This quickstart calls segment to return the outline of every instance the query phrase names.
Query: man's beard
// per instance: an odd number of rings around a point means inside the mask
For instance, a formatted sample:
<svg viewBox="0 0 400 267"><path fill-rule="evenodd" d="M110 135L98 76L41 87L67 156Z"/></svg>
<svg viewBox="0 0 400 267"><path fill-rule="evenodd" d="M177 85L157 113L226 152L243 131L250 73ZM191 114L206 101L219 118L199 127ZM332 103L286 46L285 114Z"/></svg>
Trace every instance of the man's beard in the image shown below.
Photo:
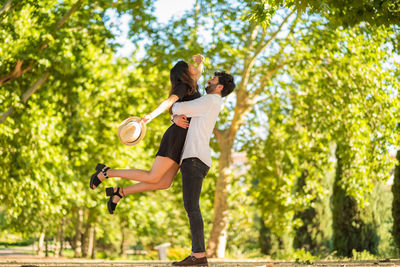
<svg viewBox="0 0 400 267"><path fill-rule="evenodd" d="M216 85L209 84L205 89L207 93L207 94L212 93L215 91Z"/></svg>

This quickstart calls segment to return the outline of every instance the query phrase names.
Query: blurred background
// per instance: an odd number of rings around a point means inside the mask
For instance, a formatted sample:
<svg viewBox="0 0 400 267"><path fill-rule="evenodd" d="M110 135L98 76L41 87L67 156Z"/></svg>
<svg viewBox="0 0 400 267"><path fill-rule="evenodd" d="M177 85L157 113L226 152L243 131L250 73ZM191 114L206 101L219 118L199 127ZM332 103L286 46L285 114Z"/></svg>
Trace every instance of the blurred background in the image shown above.
<svg viewBox="0 0 400 267"><path fill-rule="evenodd" d="M168 190L131 195L120 202L114 215L108 215L104 190L105 186L127 186L133 182L117 178L107 180L96 190L89 190L90 176L98 162L117 168L150 168L164 132L170 125L170 116L165 112L147 125L147 134L141 143L133 147L124 146L117 138L118 124L129 116L142 116L152 111L170 93L169 70L180 59L190 61L193 55L200 53L206 57L204 74L199 83L201 93L215 70L224 70L234 75L238 87L225 101L212 138L213 165L204 182L201 198L208 256L221 258L320 259L353 258L359 259L398 258L400 254L399 81L400 1L290 0L194 0L190 1L148 0L47 0L35 1L0 0L0 247L32 246L33 254L53 256L118 259L158 259L155 246L169 241L168 260L180 259L190 252L190 232L181 194L180 172Z"/></svg>

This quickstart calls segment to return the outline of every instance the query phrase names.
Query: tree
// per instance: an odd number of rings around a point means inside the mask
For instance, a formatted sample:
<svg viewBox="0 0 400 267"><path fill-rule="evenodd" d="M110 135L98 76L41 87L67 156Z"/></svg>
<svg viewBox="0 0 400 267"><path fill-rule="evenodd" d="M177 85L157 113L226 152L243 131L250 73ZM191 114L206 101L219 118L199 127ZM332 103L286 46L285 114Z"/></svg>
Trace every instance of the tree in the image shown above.
<svg viewBox="0 0 400 267"><path fill-rule="evenodd" d="M11 41L0 43L0 77L12 74L16 67L20 68L19 76L0 85L1 113L8 117L0 126L0 176L0 195L8 229L14 228L43 237L62 236L76 251L77 256L94 254L95 247L109 255L123 254L128 240L141 244L147 249L167 239L175 245L187 245L190 238L180 192L180 180L168 191L134 195L123 199L118 207L118 215L108 216L104 201L97 195L108 185L127 185L129 181L107 180L98 191L88 190L88 176L98 161L115 167L149 168L162 134L170 122L166 114L153 121L143 142L132 149L121 146L115 132L119 122L129 116L147 113L169 94L169 70L174 62L181 58L189 60L194 53L206 54L208 67L203 83L219 68L236 75L237 89L226 101L215 131L215 141L211 143L217 160L204 184L202 210L212 210L214 201L214 214L204 211L209 255L223 257L226 247L234 252L246 248L242 243L255 240L258 234L265 252L277 251L274 247L290 249L292 233L310 221L299 215L318 200L313 197L326 195L321 183L324 173L334 165L329 159L333 144L352 146L341 151L343 178L336 184L343 195L353 199L357 210L361 212L375 183L387 180L387 171L393 164L385 153L388 144L396 144L399 135L393 133L393 123L398 121L399 100L395 98L398 86L396 75L388 66L397 66L391 59L391 47L387 42L395 32L385 28L369 28L362 25L347 29L331 29L320 16L300 18L300 13L284 8L272 12L269 26L264 28L253 21L249 24L243 17L252 12L253 1L197 1L193 9L180 18L174 18L166 25L158 25L152 15L151 1L82 1L59 29L55 26L78 1L0 1L0 38ZM147 35L145 58L115 58L114 36L106 25L109 8L118 14L129 13L132 17L131 37L135 45ZM240 168L232 165L232 152L246 151L250 170L245 174L238 174ZM296 183L305 171L309 172L301 190L297 190ZM239 230L253 228L249 236ZM256 249L254 242L246 247Z"/></svg>
<svg viewBox="0 0 400 267"><path fill-rule="evenodd" d="M251 179L253 187L248 192L252 195L263 225L260 234L261 243L265 242L270 239L278 239L279 246L262 251L271 255L290 250L292 242L290 236L296 236L294 245L314 243L309 246L310 251L316 245L316 239L302 240L300 232L302 228L311 228L312 221L319 218L312 217L309 222L304 218L304 214L307 210L316 214L314 206L316 201L327 197L326 189L322 187L321 181L330 165L329 159L330 147L323 144L327 142L324 136L308 132L306 127L298 119L296 114L300 112L297 105L291 105L286 93L281 94L271 88L271 96L267 101L261 102L257 105L258 112L268 114L268 121L266 138L260 137L257 131L251 130L244 149L247 153L250 165L248 174ZM262 234L266 228L269 232L269 237ZM319 230L312 228L314 232Z"/></svg>
<svg viewBox="0 0 400 267"><path fill-rule="evenodd" d="M248 147L243 148L248 152L251 165L249 175L254 178L253 194L266 226L270 228L273 234L282 235L283 228L289 231L299 226L296 222L292 223L294 211L298 214L312 205L315 197L327 196L321 188L321 174L332 168L334 163L330 160L332 147L352 143L341 150L341 170L345 176L337 181L335 192L343 192L342 197L350 200L359 222L363 224L359 231L364 235L363 240L353 238L354 249L367 249L376 254L377 247L376 230L380 224L372 219L376 213L366 207L366 203L371 205L373 200L369 196L375 184L386 182L393 162L387 153L388 144L396 144L398 136L393 134L393 128L397 118L398 99L392 96L397 95L397 83L396 72L389 68L384 67L384 62L391 64L392 47L388 45L392 31L382 27L378 29L359 26L349 29L332 29L317 18L310 21L308 17L301 25L292 39L289 51L285 56L288 62L270 87L269 92L264 101L257 104L252 118L262 125L261 117L268 128L260 135L255 129L246 131ZM294 184L304 171L308 172L305 194L294 194ZM335 211L343 212L343 202L332 200ZM384 114L380 112L379 106L385 106L390 111ZM274 229L278 224L280 229ZM342 229L335 229L340 233Z"/></svg>
<svg viewBox="0 0 400 267"><path fill-rule="evenodd" d="M394 178L394 182L392 186L393 198L392 211L393 221L394 219L393 226L393 236L397 247L400 248L400 227L399 223L400 219L400 187L400 149L397 153L396 158L397 162L395 168Z"/></svg>
<svg viewBox="0 0 400 267"><path fill-rule="evenodd" d="M296 63L304 67L304 71L291 76L300 78L294 87L297 92L303 92L295 100L296 104L305 105L299 113L299 120L306 123L308 130L324 135L335 143L339 149L334 193L332 200L334 219L334 247L339 253L347 256L351 254L352 249L361 250L366 249L373 253L377 253L377 246L376 229L379 225L373 220L373 212L364 206L365 202L373 201L368 197L375 183L384 183L389 177L389 171L393 162L390 158L387 150L388 144L396 144L396 137L390 129L394 127L396 119L396 114L391 112L384 114L380 113L378 106L384 106L393 111L397 109L399 102L392 96L396 94L395 86L398 82L394 71L384 67L378 72L384 76L376 75L375 66L382 66L385 61L390 61L392 50L390 45L386 46L390 39L391 31L383 27L377 29L360 26L348 31L341 31L315 30L310 40L305 36L297 41L297 46L293 49L296 55L304 58ZM302 49L300 43L304 41L308 43L308 48ZM307 56L301 52L309 49L314 53ZM368 54L372 46L376 48L373 53ZM343 217L343 211L349 212ZM313 25L308 28L313 30ZM350 226L349 221L354 221ZM348 40L342 43L344 39Z"/></svg>
<svg viewBox="0 0 400 267"><path fill-rule="evenodd" d="M232 151L239 150L244 140L237 135L243 130L243 126L250 120L253 108L272 95L269 91L273 85L283 81L276 76L281 72L296 80L296 84L288 93L294 97L288 105L298 105L302 113L304 108L304 112L299 118L306 128L318 118L322 121L316 128L308 128L310 141L330 127L329 123L336 127L337 118L326 121L322 120L337 109L339 105L330 111L333 102L338 101L338 95L348 93L347 87L343 87L339 94L332 94L333 87L337 88L337 79L333 74L336 70L335 59L330 62L322 63L324 58L335 58L334 53L328 54L334 49L343 60L341 66L350 66L352 73L355 68L350 59L340 54L342 50L350 55L355 53L361 57L362 52L354 52L355 43L347 48L342 40L343 47L330 49L321 47L321 39L329 40L337 35L333 30L318 31L316 36L321 37L312 46L325 52L315 58L321 75L305 82L300 79L308 72L311 78L317 70L311 65L312 71L307 72L308 60L313 61L313 51L307 50L312 38L312 34L304 36L308 29L297 25L294 11L281 9L271 21L270 27L264 28L256 23L242 23L243 15L251 13L253 2L197 1L200 8L190 11L182 18L171 20L168 25L156 32L149 33L151 41L146 48L147 54L147 64L161 68L167 68L171 58L188 58L192 53L203 52L213 62L212 69L223 69L237 76L237 90L226 102L227 109L221 112L219 122L214 132L217 142L212 145L218 156L218 177L214 202L214 216L213 225L208 243L208 255L222 257L225 249L229 217L228 193L232 178L231 165ZM362 103L371 108L369 114L378 114L375 108L368 99L366 94L371 87L362 82L364 75L360 73L345 80L352 86L362 86L357 97L365 98ZM337 128L333 128L330 135L325 136L324 146L328 146ZM287 36L291 37L296 26L296 38L301 38L300 44L294 40L290 45ZM298 89L302 83L310 85L314 89L302 92ZM389 97L385 97L381 105L397 105L388 101ZM283 56L285 49L293 49L293 53ZM373 95L378 98L381 92L373 89ZM206 31L209 39L202 36L200 31ZM381 76L380 84L376 88L383 84L385 79ZM358 35L350 31L351 39ZM388 38L383 33L376 38ZM363 38L372 38L368 35L359 38L358 43ZM379 139L380 149L384 139ZM345 112L352 115L351 108ZM375 120L390 120L386 117ZM339 73L349 73L348 69ZM318 115L317 110L325 112ZM327 84L329 89L322 89ZM333 41L328 43L333 47ZM365 67L359 67L365 72ZM315 79L325 77L320 81ZM348 100L344 95L343 100ZM332 67L328 71L327 66ZM394 84L392 79L389 83ZM304 68L305 72L300 72Z"/></svg>
<svg viewBox="0 0 400 267"><path fill-rule="evenodd" d="M377 26L386 25L386 26L395 25L400 26L400 17L399 13L400 9L400 1L396 0L379 0L367 1L359 0L355 1L339 0L327 0L311 1L307 0L303 1L289 0L258 0L254 3L252 15L248 17L261 23L267 23L271 13L275 10L283 6L289 8L295 8L312 13L316 13L329 20L335 26L353 27L361 22L366 22L371 25Z"/></svg>
<svg viewBox="0 0 400 267"><path fill-rule="evenodd" d="M293 248L298 249L304 249L312 253L312 255L323 255L332 251L331 240L332 233L331 228L332 216L329 203L329 198L332 186L331 173L330 169L323 171L324 175L318 182L324 190L322 190L314 195L317 196L307 205L303 209L296 212L293 219L296 221L300 219L300 225L295 228L295 235L293 241ZM311 183L308 180L308 173L304 172L297 181L297 187L296 191L300 191L304 196L307 189L307 185Z"/></svg>
<svg viewBox="0 0 400 267"><path fill-rule="evenodd" d="M332 194L333 218L333 248L340 256L352 257L353 250L360 251L366 250L373 254L377 254L377 250L379 239L377 235L377 230L374 226L375 222L368 223L368 219L363 218L361 209L360 209L356 199L348 194L342 185L343 181L347 178L344 174L345 169L346 169L342 154L342 150L345 149L343 145L338 145L336 152L337 163L335 180Z"/></svg>
<svg viewBox="0 0 400 267"><path fill-rule="evenodd" d="M151 5L151 1L135 1L127 3L117 1L109 4L108 1L93 1L89 4L85 6L84 12L80 7L86 3L81 0L76 1L67 1L61 4L54 1L45 1L30 3L13 3L13 1L7 1L1 10L0 15L4 17L2 23L4 27L2 33L4 40L16 39L16 42L8 42L3 48L2 59L4 67L0 72L0 86L10 82L18 78L24 74L32 70L37 69L43 72L32 86L22 94L20 102L26 103L33 93L46 82L51 73L47 71L53 62L52 54L46 50L53 49L53 53L57 48L48 48L49 45L58 45L64 41L61 29L64 25L78 9L80 22L74 30L82 29L90 18L93 13L89 12L96 10L99 14L98 18L105 17L104 13L107 8L113 7L117 7L119 12L124 12L134 5L136 12L134 19L135 23L133 29L136 32L132 35L140 39L139 35L150 26L145 25L155 18L148 14L146 8ZM19 19L15 16L18 12L30 17L35 23L17 25L13 22ZM4 122L14 109L15 102L2 115L0 122ZM111 37L110 31L103 31L101 39L96 41L98 42ZM54 12L55 17L51 18L46 16L47 12ZM20 36L21 32L30 34L28 35ZM59 13L64 11L63 16L59 16ZM60 10L51 10L56 7Z"/></svg>
<svg viewBox="0 0 400 267"><path fill-rule="evenodd" d="M14 79L9 80L0 87L2 114L7 113L0 129L2 163L0 167L2 204L6 211L7 227L26 233L31 232L33 236L43 233L50 237L60 230L60 221L64 221L63 231L65 240L69 240L76 250L76 256L89 255L88 244L90 229L95 229L99 241L109 234L111 238L118 234L111 218L101 219L106 213L105 202L99 200L97 193L88 189L88 177L96 163L104 161L113 166L129 166L130 159L133 155L137 167L148 167L148 160L154 153L154 141L162 137L156 130L165 127L170 121L166 119L153 123L154 132L149 131L147 147L143 144L136 146L133 153L118 143L116 135L116 127L120 121L132 114L141 114L157 104L160 96L168 93L160 90L144 90L146 83L159 78L157 71L147 75L144 83L143 70L139 68L127 72L128 66L136 63L126 59L118 59L113 55L115 46L109 43L109 39L114 37L105 26L107 8L111 7L110 1L85 3L74 11L61 28L53 27L75 2L69 1L43 1L36 3L27 2L12 2L2 14L1 39L10 40L1 44L1 76L11 72L21 59L31 68ZM135 2L112 2L121 13L127 10L143 25L150 23L152 15L141 21L148 10L139 8L135 14L130 7L139 5ZM127 199L120 206L122 211L128 205L138 205L139 199ZM123 219L133 221L137 213ZM25 91L29 92L29 102L25 95ZM149 217L145 223L156 219ZM6 112L10 106L13 113ZM140 5L151 2L140 1ZM45 73L45 79L40 80Z"/></svg>
<svg viewBox="0 0 400 267"><path fill-rule="evenodd" d="M213 226L208 243L208 256L224 257L227 236L229 215L228 195L232 177L232 173L230 168L232 161L232 153L237 134L246 121L246 116L251 110L260 95L267 89L267 85L284 64L283 59L279 57L279 52L272 52L272 47L277 36L283 29L295 24L293 20L293 12L287 12L270 29L265 29L254 24L249 24L240 22L240 16L250 8L251 2L245 2L232 4L228 3L220 3L218 7L214 2L210 0L209 7L203 6L204 18L210 17L214 20L211 34L215 39L208 49L207 55L213 60L221 63L215 66L226 70L240 77L237 86L234 97L236 101L230 102L229 107L233 114L222 113L220 122L214 132L218 144L219 158L219 164L218 177L214 202L214 213ZM225 8L228 4L231 8ZM267 56L268 51L272 53Z"/></svg>

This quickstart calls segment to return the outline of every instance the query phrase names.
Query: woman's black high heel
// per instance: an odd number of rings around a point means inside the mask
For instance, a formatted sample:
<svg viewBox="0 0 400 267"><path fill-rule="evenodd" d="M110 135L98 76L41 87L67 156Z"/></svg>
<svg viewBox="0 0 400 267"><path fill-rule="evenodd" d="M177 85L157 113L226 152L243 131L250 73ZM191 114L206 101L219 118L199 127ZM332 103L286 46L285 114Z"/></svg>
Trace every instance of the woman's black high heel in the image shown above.
<svg viewBox="0 0 400 267"><path fill-rule="evenodd" d="M95 167L96 171L91 177L90 182L90 187L91 189L95 189L93 186L96 186L96 189L100 183L102 183L102 182L98 177L98 175L101 171L107 180L109 178L107 174L107 170L111 169L110 168L103 164L97 164L96 169Z"/></svg>
<svg viewBox="0 0 400 267"><path fill-rule="evenodd" d="M108 210L110 214L113 214L115 209L117 205L117 203L115 203L112 201L114 196L116 196L120 197L121 200L123 197L120 193L120 188L123 195L123 189L119 187L117 187L117 191L115 193L113 187L109 187L107 188L106 189L106 195L109 196L110 196L110 198L107 204Z"/></svg>

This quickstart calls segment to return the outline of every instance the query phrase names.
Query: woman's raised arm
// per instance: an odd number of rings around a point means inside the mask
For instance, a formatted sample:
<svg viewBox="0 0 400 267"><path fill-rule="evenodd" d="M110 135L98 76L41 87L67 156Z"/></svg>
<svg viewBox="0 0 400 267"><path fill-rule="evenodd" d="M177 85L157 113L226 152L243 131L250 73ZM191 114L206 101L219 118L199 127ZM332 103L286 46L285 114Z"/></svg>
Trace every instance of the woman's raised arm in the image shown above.
<svg viewBox="0 0 400 267"><path fill-rule="evenodd" d="M198 65L194 68L197 70L197 74L195 78L196 83L200 78L203 70L205 57L200 54L197 55L193 56L193 61Z"/></svg>
<svg viewBox="0 0 400 267"><path fill-rule="evenodd" d="M165 100L158 105L156 109L155 109L150 113L141 118L146 124L163 112L171 107L179 98L177 95L173 94L171 94L168 99Z"/></svg>

